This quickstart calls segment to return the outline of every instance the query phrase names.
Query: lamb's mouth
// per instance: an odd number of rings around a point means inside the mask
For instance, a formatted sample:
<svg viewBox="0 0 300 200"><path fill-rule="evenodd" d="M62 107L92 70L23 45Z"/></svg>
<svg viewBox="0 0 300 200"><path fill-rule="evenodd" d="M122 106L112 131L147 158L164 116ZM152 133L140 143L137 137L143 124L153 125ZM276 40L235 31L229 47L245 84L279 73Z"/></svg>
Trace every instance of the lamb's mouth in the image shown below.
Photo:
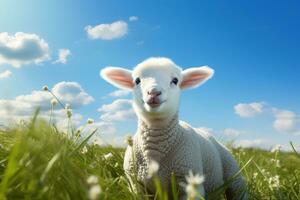
<svg viewBox="0 0 300 200"><path fill-rule="evenodd" d="M166 100L160 101L155 99L151 99L145 103L147 103L148 106L149 104L149 107L154 108L156 108L163 104L165 101L166 103Z"/></svg>

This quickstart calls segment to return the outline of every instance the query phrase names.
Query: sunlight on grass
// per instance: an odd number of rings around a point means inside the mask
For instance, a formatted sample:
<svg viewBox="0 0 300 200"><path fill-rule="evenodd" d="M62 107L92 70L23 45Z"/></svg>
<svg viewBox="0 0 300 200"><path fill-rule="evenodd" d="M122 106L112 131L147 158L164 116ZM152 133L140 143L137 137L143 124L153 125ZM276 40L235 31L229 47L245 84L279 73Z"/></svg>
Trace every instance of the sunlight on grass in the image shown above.
<svg viewBox="0 0 300 200"><path fill-rule="evenodd" d="M156 194L151 196L142 185L138 183L136 177L132 177L133 185L123 172L123 163L124 149L110 146L100 146L89 142L90 138L95 134L97 130L83 135L84 127L93 123L93 119L88 119L85 126L79 131L70 126L66 132L60 131L56 127L54 123L39 119L37 111L30 123L21 123L5 130L0 130L0 199L107 199L159 199L163 200L170 199L178 199L178 189L182 184L178 184L174 174L170 177L172 185L171 187L172 197L168 197L158 178L153 179L157 190ZM271 152L257 149L230 148L233 154L240 164L242 173L247 180L249 199L300 199L300 156L291 142L294 152L281 152L280 147L275 148ZM224 194L228 181L225 184L212 193L207 195L207 199L225 199ZM191 192L195 184L201 184L203 180L199 175L190 174L189 179L191 183L189 188ZM66 111L66 115L71 122L72 113L69 106L65 106L57 99L52 101L52 105L60 104ZM189 199L204 199L198 193L189 194ZM128 145L132 145L132 139L129 135L125 140Z"/></svg>
<svg viewBox="0 0 300 200"><path fill-rule="evenodd" d="M59 132L44 121L34 118L31 123L25 126L17 126L10 130L0 131L0 199L17 199L23 198L36 199L147 199L149 196L142 187L138 189L138 195L132 192L130 184L125 175L123 169L123 157L124 149L114 148L110 146L102 147L98 145L87 143L91 135L84 138L70 137L65 133ZM248 188L251 199L299 199L300 183L300 159L295 152L286 153L279 150L274 152L269 152L257 149L240 149L232 149L234 155L239 161L241 166L248 165L243 168L242 172L246 178L248 183ZM167 199L166 193L160 187L156 196L158 199ZM177 185L173 184L173 194L177 194ZM92 183L88 180L92 176L98 180ZM172 182L176 183L173 176ZM159 181L155 185L160 186Z"/></svg>

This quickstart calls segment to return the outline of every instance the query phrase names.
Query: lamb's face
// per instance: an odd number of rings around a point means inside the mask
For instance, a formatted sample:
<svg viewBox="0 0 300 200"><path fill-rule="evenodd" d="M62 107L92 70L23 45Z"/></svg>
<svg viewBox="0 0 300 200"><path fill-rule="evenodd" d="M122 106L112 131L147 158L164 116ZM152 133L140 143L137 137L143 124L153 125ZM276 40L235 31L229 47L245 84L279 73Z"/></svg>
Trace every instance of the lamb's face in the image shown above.
<svg viewBox="0 0 300 200"><path fill-rule="evenodd" d="M147 117L154 118L164 118L168 116L173 116L178 110L180 95L181 69L173 63L165 62L167 63L159 64L152 63L148 61L147 63L143 63L137 66L134 70L132 74L133 79L134 83L133 91L134 97L134 103L133 105L136 111L137 112Z"/></svg>
<svg viewBox="0 0 300 200"><path fill-rule="evenodd" d="M197 87L213 76L213 69L206 67L200 67L190 68L183 71L172 61L167 58L150 58L137 65L136 68L132 71L117 67L110 67L104 68L101 72L101 76L110 83L121 89L133 90L134 101L133 105L137 115L149 119L163 119L167 117L171 117L178 112L178 108L180 97L180 93L182 89Z"/></svg>

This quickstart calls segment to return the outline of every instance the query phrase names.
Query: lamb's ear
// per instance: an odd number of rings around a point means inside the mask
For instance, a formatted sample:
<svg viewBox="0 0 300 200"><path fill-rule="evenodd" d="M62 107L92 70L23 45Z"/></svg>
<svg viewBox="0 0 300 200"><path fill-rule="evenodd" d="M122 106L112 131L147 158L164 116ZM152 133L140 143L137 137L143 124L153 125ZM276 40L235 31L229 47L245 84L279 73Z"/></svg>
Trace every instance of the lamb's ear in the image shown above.
<svg viewBox="0 0 300 200"><path fill-rule="evenodd" d="M214 72L214 70L207 66L202 66L204 67L199 67L189 68L183 71L182 74L182 80L180 85L181 89L194 88L199 86L205 82L213 76Z"/></svg>
<svg viewBox="0 0 300 200"><path fill-rule="evenodd" d="M134 85L132 77L132 71L118 67L105 67L105 68L101 70L100 74L103 79L115 86L121 89L125 89L130 90L134 87Z"/></svg>

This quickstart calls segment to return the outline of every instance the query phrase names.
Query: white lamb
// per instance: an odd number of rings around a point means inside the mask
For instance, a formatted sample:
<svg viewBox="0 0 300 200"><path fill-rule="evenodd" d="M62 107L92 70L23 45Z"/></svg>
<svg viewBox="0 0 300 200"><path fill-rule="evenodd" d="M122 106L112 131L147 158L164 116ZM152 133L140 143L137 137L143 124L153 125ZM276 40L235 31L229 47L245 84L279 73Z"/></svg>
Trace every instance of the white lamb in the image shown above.
<svg viewBox="0 0 300 200"><path fill-rule="evenodd" d="M223 184L239 171L238 165L229 151L212 136L205 132L195 129L188 124L178 120L178 112L181 89L193 88L202 84L213 76L214 70L206 66L191 68L182 71L174 62L167 58L149 58L136 66L133 71L116 67L107 67L101 71L101 75L106 81L119 88L132 90L134 98L133 102L133 106L138 118L138 129L133 139L133 146L128 146L124 158L124 169L127 174L132 175L136 172L138 181L145 185L150 192L154 194L154 188L151 181L151 177L148 176L149 163L153 160L159 164L159 169L157 175L160 179L165 187L170 188L170 176L173 171L179 184L187 182L185 178L189 171L205 176L205 180L203 184L199 185L198 191L203 197ZM227 199L247 199L244 191L245 184L241 176L239 176L230 183L226 191L226 195ZM179 192L179 199L187 199L187 195L184 188L180 187ZM195 111L195 115L200 114Z"/></svg>

